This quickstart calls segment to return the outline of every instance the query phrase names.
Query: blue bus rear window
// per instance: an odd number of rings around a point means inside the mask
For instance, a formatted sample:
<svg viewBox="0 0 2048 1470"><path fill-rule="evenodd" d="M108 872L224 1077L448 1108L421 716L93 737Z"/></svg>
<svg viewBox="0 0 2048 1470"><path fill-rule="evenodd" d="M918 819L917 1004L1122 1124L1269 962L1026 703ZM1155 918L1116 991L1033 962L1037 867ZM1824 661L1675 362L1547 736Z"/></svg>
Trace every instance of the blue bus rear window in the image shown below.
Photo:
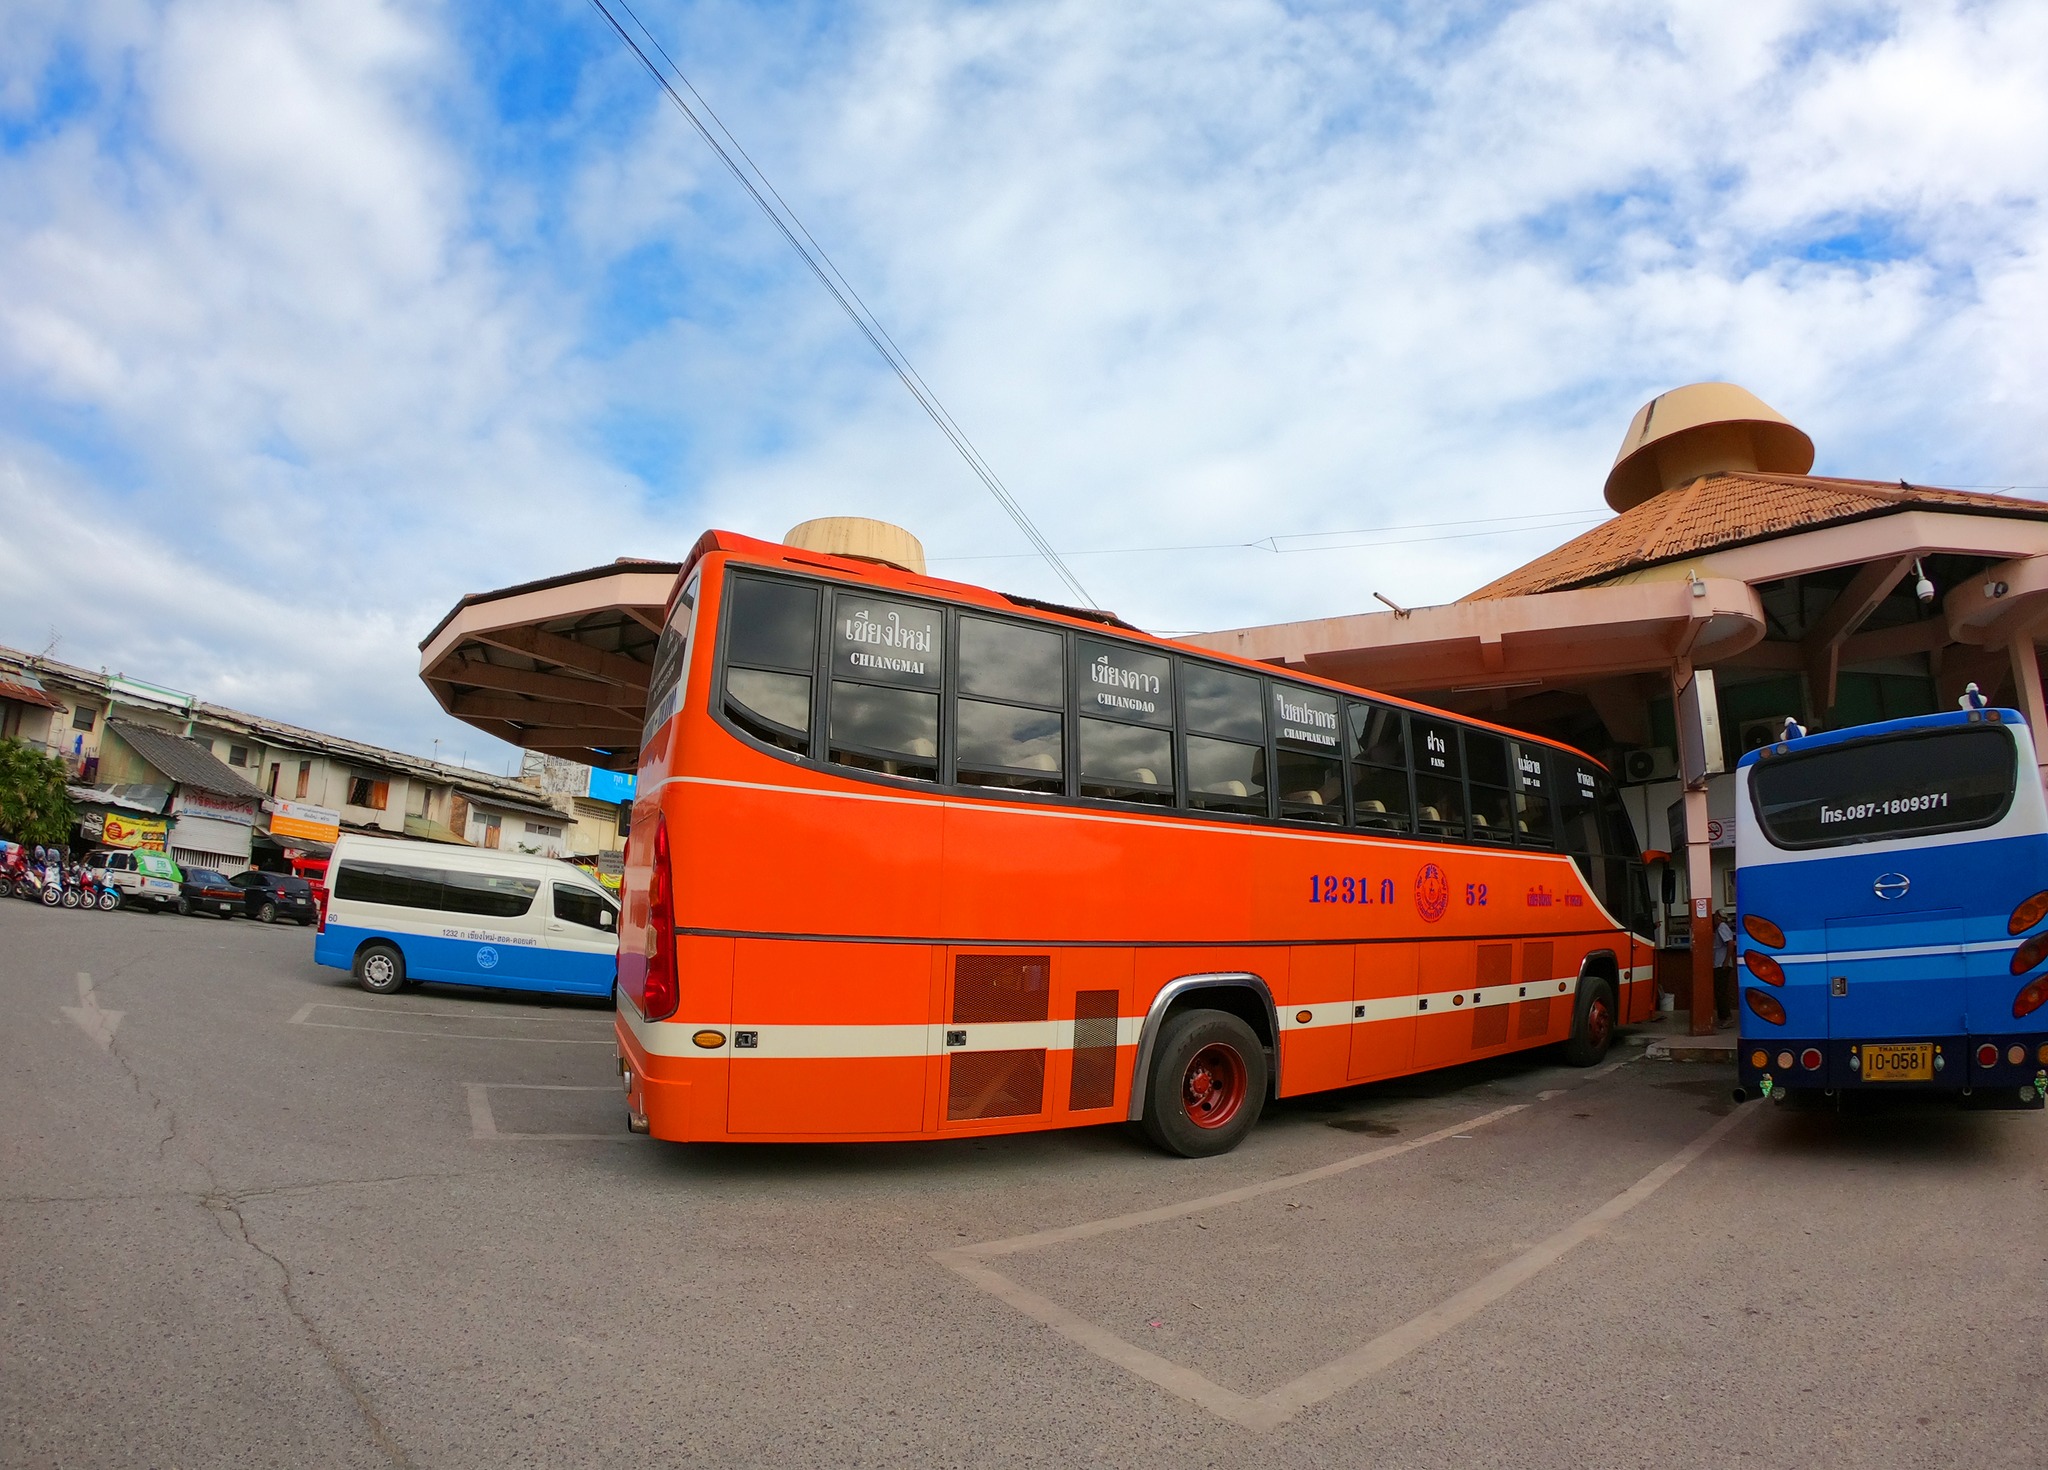
<svg viewBox="0 0 2048 1470"><path fill-rule="evenodd" d="M2013 739L2001 726L1969 726L1879 738L1764 760L1751 769L1751 800L1766 837L1781 849L1806 849L1898 839L1991 826L2004 817L2015 791L2016 757Z"/></svg>

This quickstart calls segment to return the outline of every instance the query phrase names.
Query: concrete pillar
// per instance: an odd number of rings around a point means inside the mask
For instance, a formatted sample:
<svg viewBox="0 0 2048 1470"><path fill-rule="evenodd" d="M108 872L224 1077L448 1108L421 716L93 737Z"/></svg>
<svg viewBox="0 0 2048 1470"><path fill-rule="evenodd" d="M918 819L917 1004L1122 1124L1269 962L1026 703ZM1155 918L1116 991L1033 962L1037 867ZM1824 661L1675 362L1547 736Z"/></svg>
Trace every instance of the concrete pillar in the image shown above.
<svg viewBox="0 0 2048 1470"><path fill-rule="evenodd" d="M2036 746L2037 760L2048 757L2048 710L2044 710L2044 699L2036 643L2030 634L2021 634L2007 645L2014 677L2015 699L2027 721ZM2037 771L2048 785L2048 764L2043 764Z"/></svg>
<svg viewBox="0 0 2048 1470"><path fill-rule="evenodd" d="M1691 960L1691 991L1690 1034L1700 1037L1715 1032L1716 1003L1712 964L1712 918L1711 839L1707 792L1703 782L1695 787L1689 786L1684 793L1687 843L1686 856L1689 897Z"/></svg>

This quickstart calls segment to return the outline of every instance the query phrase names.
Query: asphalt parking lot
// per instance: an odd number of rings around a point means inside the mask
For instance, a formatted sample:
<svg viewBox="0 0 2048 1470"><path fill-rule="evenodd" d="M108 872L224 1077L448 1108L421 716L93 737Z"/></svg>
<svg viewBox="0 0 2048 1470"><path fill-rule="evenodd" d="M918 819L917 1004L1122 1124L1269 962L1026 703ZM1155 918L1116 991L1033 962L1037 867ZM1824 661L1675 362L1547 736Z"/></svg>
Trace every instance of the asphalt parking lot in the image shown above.
<svg viewBox="0 0 2048 1470"><path fill-rule="evenodd" d="M53 912L0 902L0 1132L6 1163L0 1213L0 1460L9 1465L1016 1465L2041 1466L2048 1444L2048 1117L1896 1108L1840 1116L1732 1103L1720 1069L1645 1061L1628 1045L1591 1073L1530 1057L1282 1105L1236 1154L1198 1163L1157 1157L1118 1128L917 1146L711 1148L658 1144L625 1133L605 1009L427 988L380 1001L312 963L310 932L204 919Z"/></svg>

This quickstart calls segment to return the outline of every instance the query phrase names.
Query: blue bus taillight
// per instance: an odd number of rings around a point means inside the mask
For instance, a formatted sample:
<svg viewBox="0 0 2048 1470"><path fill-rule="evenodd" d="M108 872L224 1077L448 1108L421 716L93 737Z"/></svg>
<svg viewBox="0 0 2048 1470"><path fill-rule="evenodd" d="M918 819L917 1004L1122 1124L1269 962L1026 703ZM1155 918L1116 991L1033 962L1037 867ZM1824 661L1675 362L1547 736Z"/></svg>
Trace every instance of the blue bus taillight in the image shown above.
<svg viewBox="0 0 2048 1470"><path fill-rule="evenodd" d="M1745 989L1745 1001L1751 1011L1764 1021L1774 1025L1784 1025L1786 1014L1782 1003L1769 992L1750 987Z"/></svg>
<svg viewBox="0 0 2048 1470"><path fill-rule="evenodd" d="M1773 958L1754 950L1749 950L1744 953L1744 964L1756 978L1771 986L1782 986L1786 980L1781 965Z"/></svg>
<svg viewBox="0 0 2048 1470"><path fill-rule="evenodd" d="M1742 921L1742 928L1752 939L1773 949L1783 949L1786 943L1785 935L1778 925L1757 915L1745 914ZM2043 898L2048 900L2048 894L2043 894Z"/></svg>
<svg viewBox="0 0 2048 1470"><path fill-rule="evenodd" d="M2011 973L2016 975L2023 974L2039 965L2048 954L2048 931L2025 940L2014 952L2010 965Z"/></svg>
<svg viewBox="0 0 2048 1470"><path fill-rule="evenodd" d="M2020 990L2014 1002L2012 1014L2015 1019L2023 1018L2048 1003L2048 975L2036 978Z"/></svg>
<svg viewBox="0 0 2048 1470"><path fill-rule="evenodd" d="M2016 907L2009 918L2008 931L2010 935L2017 935L2039 924L2044 917L2048 917L2048 889L2033 895Z"/></svg>

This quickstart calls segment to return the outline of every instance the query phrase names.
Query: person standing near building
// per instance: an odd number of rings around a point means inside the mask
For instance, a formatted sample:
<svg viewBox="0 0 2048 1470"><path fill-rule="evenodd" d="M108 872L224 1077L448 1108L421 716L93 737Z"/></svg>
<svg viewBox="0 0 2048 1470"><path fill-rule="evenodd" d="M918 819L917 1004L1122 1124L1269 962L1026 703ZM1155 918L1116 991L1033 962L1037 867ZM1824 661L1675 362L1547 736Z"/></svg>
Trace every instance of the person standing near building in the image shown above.
<svg viewBox="0 0 2048 1470"><path fill-rule="evenodd" d="M1733 960L1734 931L1728 912L1716 912L1712 933L1715 1000L1718 1025L1724 1027L1734 1024L1736 1018L1736 990Z"/></svg>

